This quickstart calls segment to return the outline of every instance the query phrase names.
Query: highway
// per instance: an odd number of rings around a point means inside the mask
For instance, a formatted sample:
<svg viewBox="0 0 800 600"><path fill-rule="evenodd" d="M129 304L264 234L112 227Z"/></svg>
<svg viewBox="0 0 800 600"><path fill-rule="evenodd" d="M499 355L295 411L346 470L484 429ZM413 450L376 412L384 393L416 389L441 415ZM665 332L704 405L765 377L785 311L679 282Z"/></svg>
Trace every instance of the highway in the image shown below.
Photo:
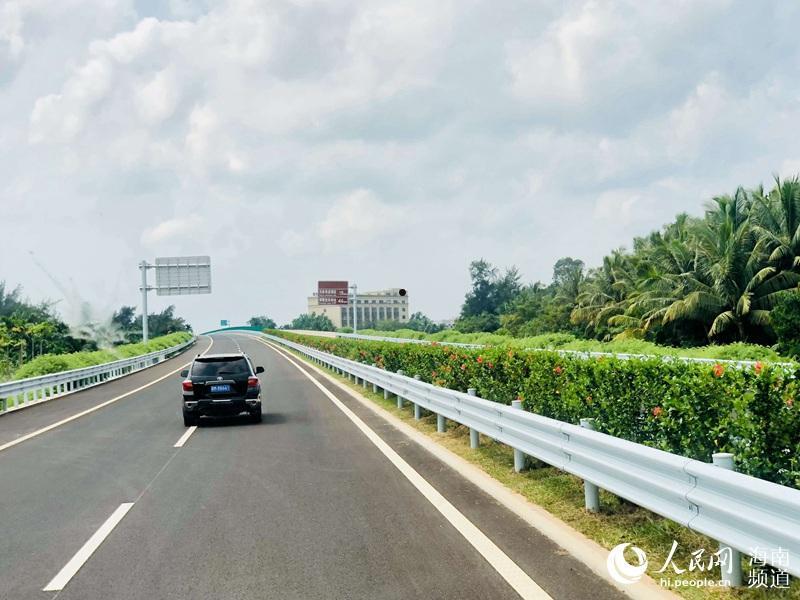
<svg viewBox="0 0 800 600"><path fill-rule="evenodd" d="M590 598L598 600L623 598L623 594L409 438L298 360L247 335L219 334L199 338L195 348L156 367L56 400L0 416L0 599L54 598L82 600L94 598L347 599ZM196 430L183 427L180 410L180 369L196 353L207 350L213 343L213 352L243 350L267 370L262 376L264 421L253 425L243 418L203 422Z"/></svg>

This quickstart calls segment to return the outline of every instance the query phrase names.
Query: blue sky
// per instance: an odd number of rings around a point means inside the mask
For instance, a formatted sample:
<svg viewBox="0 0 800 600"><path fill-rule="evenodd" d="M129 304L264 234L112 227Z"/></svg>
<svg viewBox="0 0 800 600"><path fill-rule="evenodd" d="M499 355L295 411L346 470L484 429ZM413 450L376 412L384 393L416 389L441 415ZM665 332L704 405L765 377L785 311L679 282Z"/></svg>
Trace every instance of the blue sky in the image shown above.
<svg viewBox="0 0 800 600"><path fill-rule="evenodd" d="M800 10L794 3L705 0L662 2L379 2L251 1L1 0L0 5L0 216L3 226L0 278L23 285L31 299L58 298L61 293L31 258L30 251L55 276L100 309L138 303L136 262L167 254L212 255L215 292L210 297L151 298L151 310L172 302L200 330L225 317L236 322L264 312L283 323L302 311L317 279L351 279L362 289L406 287L413 306L436 318L455 317L468 285L467 266L474 257L519 267L525 279L549 281L554 260L569 255L595 266L607 252L655 229L683 210L697 215L713 196L800 172L798 46L794 29Z"/></svg>

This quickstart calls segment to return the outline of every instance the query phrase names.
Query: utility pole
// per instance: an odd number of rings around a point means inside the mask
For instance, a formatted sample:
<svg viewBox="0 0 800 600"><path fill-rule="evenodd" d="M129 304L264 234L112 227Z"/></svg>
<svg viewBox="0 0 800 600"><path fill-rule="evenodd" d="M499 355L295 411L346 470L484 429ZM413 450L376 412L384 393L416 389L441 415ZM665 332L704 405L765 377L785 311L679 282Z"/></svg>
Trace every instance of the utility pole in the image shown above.
<svg viewBox="0 0 800 600"><path fill-rule="evenodd" d="M357 334L357 286L355 283L350 286L352 290L353 306L353 332Z"/></svg>
<svg viewBox="0 0 800 600"><path fill-rule="evenodd" d="M142 338L143 342L147 342L149 338L148 308L147 303L147 293L149 289L147 282L147 269L153 267L147 264L147 262L143 260L139 265L141 272L141 285L140 289L142 294Z"/></svg>

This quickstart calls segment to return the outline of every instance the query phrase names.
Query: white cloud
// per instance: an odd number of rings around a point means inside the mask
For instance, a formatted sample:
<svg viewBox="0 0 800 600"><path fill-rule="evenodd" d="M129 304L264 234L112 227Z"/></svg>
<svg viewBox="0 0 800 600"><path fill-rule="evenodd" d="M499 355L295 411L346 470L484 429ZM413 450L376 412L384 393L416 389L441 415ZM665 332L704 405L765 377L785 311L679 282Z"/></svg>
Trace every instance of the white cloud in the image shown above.
<svg viewBox="0 0 800 600"><path fill-rule="evenodd" d="M328 210L325 218L315 226L316 233L324 249L329 252L345 249L366 247L373 240L383 235L388 231L399 231L403 225L402 211L379 200L371 190L360 189L335 200Z"/></svg>
<svg viewBox="0 0 800 600"><path fill-rule="evenodd" d="M31 142L50 141L65 142L74 138L82 130L89 115L96 103L103 99L111 88L112 68L109 62L101 58L95 58L78 68L64 87L61 93L48 95L38 99L35 104L30 119L30 138Z"/></svg>
<svg viewBox="0 0 800 600"><path fill-rule="evenodd" d="M141 88L137 94L136 101L140 117L148 124L158 123L170 117L175 110L179 97L179 91L176 84L176 75L169 69L164 69L155 74L150 81Z"/></svg>
<svg viewBox="0 0 800 600"><path fill-rule="evenodd" d="M219 125L219 121L216 114L212 108L207 106L196 106L189 116L189 129L186 139L186 146L190 153L197 156L202 156L206 155L211 147L211 138L217 130Z"/></svg>
<svg viewBox="0 0 800 600"><path fill-rule="evenodd" d="M18 58L26 44L22 34L22 29L23 23L20 4L17 2L6 2L0 8L0 48L5 45L8 55L12 60Z"/></svg>
<svg viewBox="0 0 800 600"><path fill-rule="evenodd" d="M269 306L252 306L253 312L273 311L279 320L298 314L317 277L349 277L373 288L392 286L401 276L419 308L439 317L452 316L464 296L467 262L480 255L501 264L517 263L527 278L548 280L553 260L570 254L596 265L603 253L653 229L682 211L701 212L704 199L796 169L800 86L793 75L800 56L794 27L800 7L775 1L757 4L724 0L680 0L664 3L571 0L563 4L391 1L248 0L144 2L129 0L7 1L0 10L0 153L0 204L10 237L0 258L0 271L6 279L35 287L24 253L34 236L65 272L91 254L98 271L81 273L95 284L154 253L210 253L220 272L239 278L257 263L283 286L279 295L265 282L252 291ZM189 318L208 318L212 311L197 304ZM227 300L250 310L249 298ZM74 244L64 240L66 218ZM22 207L34 202L37 216Z"/></svg>
<svg viewBox="0 0 800 600"><path fill-rule="evenodd" d="M166 220L151 228L146 229L142 235L142 243L146 246L155 247L165 242L176 242L186 240L202 234L207 228L207 221L202 217L195 214L189 214Z"/></svg>
<svg viewBox="0 0 800 600"><path fill-rule="evenodd" d="M303 234L291 229L287 229L281 233L277 241L278 247L288 256L293 257L311 254L317 249L310 245L312 241L307 234Z"/></svg>

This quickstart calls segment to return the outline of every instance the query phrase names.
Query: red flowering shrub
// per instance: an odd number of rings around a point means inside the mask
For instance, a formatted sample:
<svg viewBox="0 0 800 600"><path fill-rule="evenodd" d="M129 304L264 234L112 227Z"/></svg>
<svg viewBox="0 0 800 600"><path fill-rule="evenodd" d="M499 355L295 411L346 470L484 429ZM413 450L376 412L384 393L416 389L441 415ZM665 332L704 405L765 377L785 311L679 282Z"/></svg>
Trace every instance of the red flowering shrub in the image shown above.
<svg viewBox="0 0 800 600"><path fill-rule="evenodd" d="M800 374L757 362L754 368L728 368L719 362L710 369L708 364L661 360L657 358L624 360L609 357L597 361L545 351L523 352L500 346L463 351L442 345L411 344L303 336L281 332L282 337L366 364L380 364L392 373L401 368L407 376L421 375L422 380L462 392L474 387L480 397L506 404L520 397L526 410L571 423L578 423L580 418L593 416L598 431L688 457L710 462L712 452L733 451L739 471L786 485L800 486L800 403L794 402L800 392Z"/></svg>

